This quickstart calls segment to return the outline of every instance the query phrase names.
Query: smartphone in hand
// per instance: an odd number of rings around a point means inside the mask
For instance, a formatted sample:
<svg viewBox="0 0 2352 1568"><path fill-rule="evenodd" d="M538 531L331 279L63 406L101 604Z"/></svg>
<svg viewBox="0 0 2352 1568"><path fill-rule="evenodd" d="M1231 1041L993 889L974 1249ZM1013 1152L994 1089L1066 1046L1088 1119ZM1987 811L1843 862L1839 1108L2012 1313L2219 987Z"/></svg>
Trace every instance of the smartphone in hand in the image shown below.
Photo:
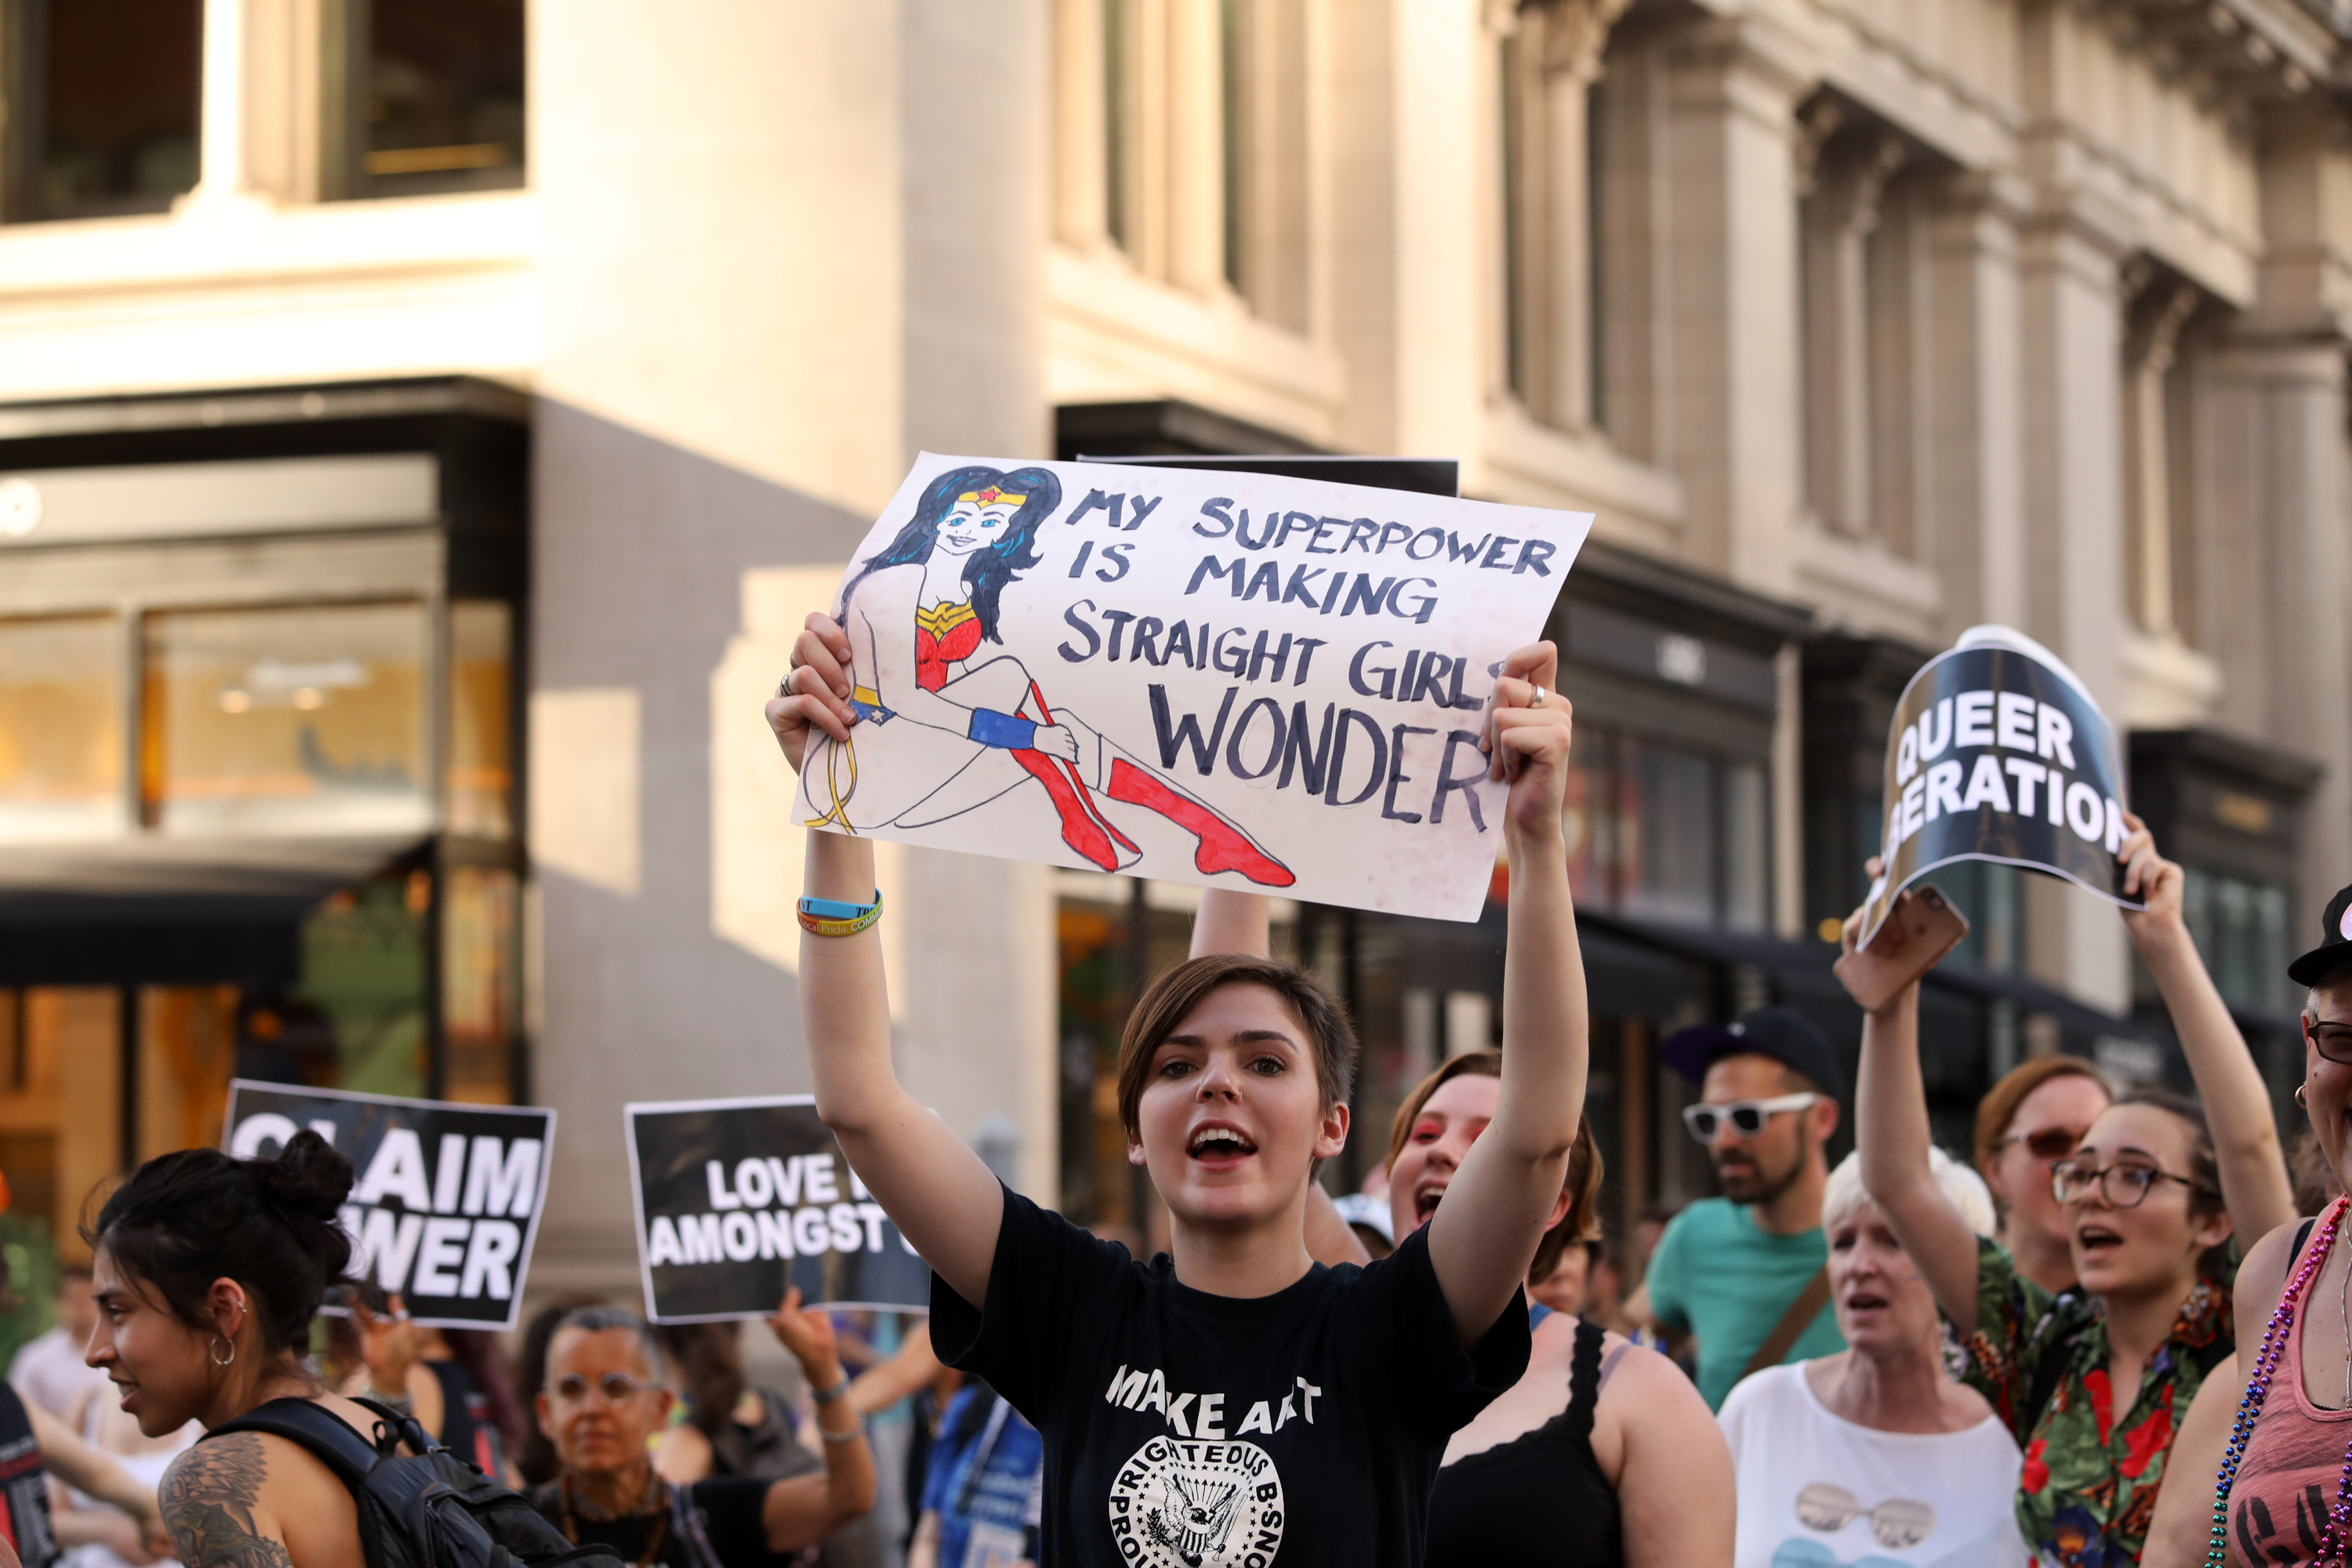
<svg viewBox="0 0 2352 1568"><path fill-rule="evenodd" d="M1860 1006L1874 1012L1941 961L1968 934L1969 923L1959 910L1934 886L1924 886L1902 892L1869 945L1840 957L1833 971Z"/></svg>

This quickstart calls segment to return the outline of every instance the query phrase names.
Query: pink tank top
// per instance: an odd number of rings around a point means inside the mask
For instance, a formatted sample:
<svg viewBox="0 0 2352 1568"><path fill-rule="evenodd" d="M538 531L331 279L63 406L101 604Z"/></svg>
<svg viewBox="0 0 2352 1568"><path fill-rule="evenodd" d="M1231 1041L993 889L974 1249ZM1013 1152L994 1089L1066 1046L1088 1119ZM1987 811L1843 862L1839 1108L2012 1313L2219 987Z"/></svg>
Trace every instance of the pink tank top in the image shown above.
<svg viewBox="0 0 2352 1568"><path fill-rule="evenodd" d="M2352 1410L2322 1410L2313 1405L2305 1386L2303 1356L2304 1308L2316 1292L2316 1281L2299 1303L2275 1376L2251 1438L2230 1499L2230 1524L2236 1562L2251 1564L2306 1564L2315 1563L2352 1440ZM2323 1302L2319 1332L2336 1326L2327 1322L2331 1302Z"/></svg>

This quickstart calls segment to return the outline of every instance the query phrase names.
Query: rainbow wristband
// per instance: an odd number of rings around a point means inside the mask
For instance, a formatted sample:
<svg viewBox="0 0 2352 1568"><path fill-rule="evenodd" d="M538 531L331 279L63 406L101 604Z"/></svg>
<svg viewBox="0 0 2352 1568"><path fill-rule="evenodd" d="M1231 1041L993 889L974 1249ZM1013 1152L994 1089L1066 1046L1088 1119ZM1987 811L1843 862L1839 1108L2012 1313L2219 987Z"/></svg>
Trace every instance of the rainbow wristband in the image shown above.
<svg viewBox="0 0 2352 1568"><path fill-rule="evenodd" d="M852 935L866 929L877 921L882 911L882 898L877 889L872 902L862 905L835 900L803 897L798 900L797 912L799 922L803 931L821 937L839 937Z"/></svg>

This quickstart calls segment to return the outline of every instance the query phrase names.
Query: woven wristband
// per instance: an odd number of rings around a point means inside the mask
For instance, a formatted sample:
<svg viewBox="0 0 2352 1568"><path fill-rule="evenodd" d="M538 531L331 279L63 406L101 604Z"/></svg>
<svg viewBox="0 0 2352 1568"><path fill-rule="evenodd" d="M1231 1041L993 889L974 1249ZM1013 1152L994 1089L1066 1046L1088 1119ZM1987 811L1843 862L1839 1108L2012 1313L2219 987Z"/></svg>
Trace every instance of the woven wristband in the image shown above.
<svg viewBox="0 0 2352 1568"><path fill-rule="evenodd" d="M823 937L839 937L851 935L867 929L878 920L882 911L882 899L877 889L871 903L861 905L835 900L803 897L798 900L797 914L800 925L807 932Z"/></svg>

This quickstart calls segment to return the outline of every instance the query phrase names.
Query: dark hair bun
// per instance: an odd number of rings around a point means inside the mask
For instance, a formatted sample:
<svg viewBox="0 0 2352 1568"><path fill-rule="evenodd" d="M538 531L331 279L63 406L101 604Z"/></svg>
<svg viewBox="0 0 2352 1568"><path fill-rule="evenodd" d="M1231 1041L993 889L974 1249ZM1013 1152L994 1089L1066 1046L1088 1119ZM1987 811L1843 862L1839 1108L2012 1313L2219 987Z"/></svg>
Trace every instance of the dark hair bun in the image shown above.
<svg viewBox="0 0 2352 1568"><path fill-rule="evenodd" d="M107 1199L94 1224L80 1232L93 1248L105 1250L131 1278L149 1284L184 1324L211 1331L207 1298L213 1282L225 1275L240 1282L252 1296L264 1349L270 1354L307 1347L310 1324L328 1287L341 1281L352 1258L352 1238L339 1224L339 1212L353 1185L353 1166L316 1131L299 1131L274 1158L238 1160L215 1148L180 1150L149 1160Z"/></svg>
<svg viewBox="0 0 2352 1568"><path fill-rule="evenodd" d="M333 1149L318 1132L305 1128L286 1143L276 1157L246 1162L261 1196L290 1221L333 1224L352 1186L355 1171L350 1160Z"/></svg>

